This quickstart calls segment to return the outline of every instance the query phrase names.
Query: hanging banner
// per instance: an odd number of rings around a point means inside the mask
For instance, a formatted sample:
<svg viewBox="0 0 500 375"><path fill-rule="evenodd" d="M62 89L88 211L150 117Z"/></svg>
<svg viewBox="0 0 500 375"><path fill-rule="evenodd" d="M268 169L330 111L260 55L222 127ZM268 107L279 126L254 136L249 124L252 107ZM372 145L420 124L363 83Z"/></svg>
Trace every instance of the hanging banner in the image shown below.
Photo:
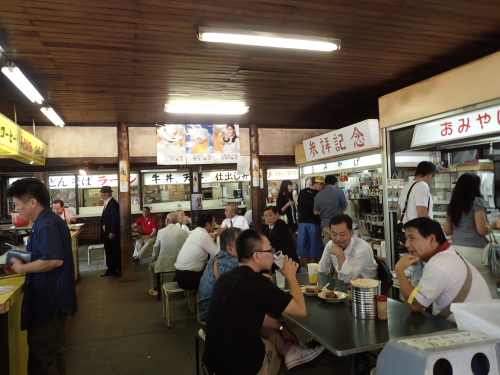
<svg viewBox="0 0 500 375"><path fill-rule="evenodd" d="M47 144L19 126L6 117L0 114L0 155L4 155L28 164L39 165L45 165L46 154L47 150Z"/></svg>
<svg viewBox="0 0 500 375"><path fill-rule="evenodd" d="M378 120L374 119L369 119L358 123L309 139L303 141L304 148L306 157L308 161L313 161L331 157L337 157L345 154L367 150L381 146L380 141L380 133Z"/></svg>
<svg viewBox="0 0 500 375"><path fill-rule="evenodd" d="M114 175L98 175L78 176L78 188L99 188L106 185L109 186L114 187L118 186L118 177L115 173ZM71 189L75 187L75 176L49 176L49 189ZM130 174L130 186L138 186L138 178L137 174ZM10 185L21 178L9 178L8 183Z"/></svg>
<svg viewBox="0 0 500 375"><path fill-rule="evenodd" d="M181 124L173 125L166 124L164 125L157 125L156 139L157 143L157 165L164 165L206 164L223 163L238 163L240 156L240 149L241 141L239 133L239 125L212 125L204 124L182 125Z"/></svg>
<svg viewBox="0 0 500 375"><path fill-rule="evenodd" d="M489 107L428 122L416 125L413 135L411 147L416 147L455 140L490 134L500 134L500 105Z"/></svg>

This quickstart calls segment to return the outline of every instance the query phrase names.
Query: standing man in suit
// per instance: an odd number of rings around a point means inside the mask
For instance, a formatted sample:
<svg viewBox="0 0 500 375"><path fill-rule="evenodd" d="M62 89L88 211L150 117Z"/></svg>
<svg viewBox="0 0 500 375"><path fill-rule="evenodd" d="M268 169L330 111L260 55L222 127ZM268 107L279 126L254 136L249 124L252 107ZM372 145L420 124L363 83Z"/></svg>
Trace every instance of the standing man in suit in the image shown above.
<svg viewBox="0 0 500 375"><path fill-rule="evenodd" d="M112 190L110 186L103 186L101 189L101 196L104 201L104 207L100 223L101 240L103 238L106 257L107 271L100 276L110 276L121 277L121 255L120 232L120 227L119 206L117 201L112 196Z"/></svg>

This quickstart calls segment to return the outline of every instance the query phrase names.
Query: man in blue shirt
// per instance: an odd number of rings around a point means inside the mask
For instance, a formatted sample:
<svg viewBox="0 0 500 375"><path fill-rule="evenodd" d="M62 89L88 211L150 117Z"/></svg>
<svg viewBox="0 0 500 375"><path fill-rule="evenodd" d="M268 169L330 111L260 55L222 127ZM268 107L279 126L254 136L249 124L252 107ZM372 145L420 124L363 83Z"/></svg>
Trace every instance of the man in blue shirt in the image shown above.
<svg viewBox="0 0 500 375"><path fill-rule="evenodd" d="M21 330L27 330L27 339L29 347L28 368L28 374L66 374L64 357L65 323L68 315L74 315L77 311L74 267L71 243L71 237L67 224L56 214L50 208L50 195L44 184L39 180L32 178L25 178L14 182L7 190L7 197L12 198L17 212L26 220L35 220L27 246L27 251L32 253L32 262L24 264L18 259L13 259L13 265L5 267L7 273L26 273L26 282L24 286L24 297L21 318Z"/></svg>
<svg viewBox="0 0 500 375"><path fill-rule="evenodd" d="M210 259L205 269L202 277L200 283L198 295L198 300L199 320L202 325L206 326L206 316L212 295L213 289L216 282L219 277L226 272L231 270L239 266L238 257L235 246L236 238L242 230L236 226L231 228L228 228L221 233L220 240L220 250L218 254Z"/></svg>
<svg viewBox="0 0 500 375"><path fill-rule="evenodd" d="M321 219L321 225L323 232L323 245L325 246L331 239L329 223L331 218L342 213L347 210L348 204L342 189L337 188L338 180L334 175L329 175L325 177L326 187L315 196L314 201L314 215L320 215Z"/></svg>

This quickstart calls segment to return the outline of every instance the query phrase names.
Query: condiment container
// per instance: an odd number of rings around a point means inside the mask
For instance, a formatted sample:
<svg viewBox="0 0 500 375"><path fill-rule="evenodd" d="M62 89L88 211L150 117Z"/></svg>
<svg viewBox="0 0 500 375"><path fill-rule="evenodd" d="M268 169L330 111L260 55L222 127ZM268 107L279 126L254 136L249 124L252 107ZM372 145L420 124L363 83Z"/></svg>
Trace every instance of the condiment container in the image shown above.
<svg viewBox="0 0 500 375"><path fill-rule="evenodd" d="M387 297L382 295L378 295L377 298L377 310L378 314L377 317L379 320L386 321L388 320L388 306Z"/></svg>

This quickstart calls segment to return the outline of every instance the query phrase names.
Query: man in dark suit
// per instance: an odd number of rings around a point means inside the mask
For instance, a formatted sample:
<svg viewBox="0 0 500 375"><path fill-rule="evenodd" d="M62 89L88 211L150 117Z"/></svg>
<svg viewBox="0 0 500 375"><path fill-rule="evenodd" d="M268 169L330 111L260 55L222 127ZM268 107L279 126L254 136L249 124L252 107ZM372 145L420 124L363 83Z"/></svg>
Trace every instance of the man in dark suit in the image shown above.
<svg viewBox="0 0 500 375"><path fill-rule="evenodd" d="M121 255L120 232L120 227L119 206L117 201L112 196L112 190L110 186L103 186L101 189L101 196L104 201L104 207L100 222L100 226L101 240L103 238L106 257L107 271L100 276L113 276L117 277L121 276Z"/></svg>
<svg viewBox="0 0 500 375"><path fill-rule="evenodd" d="M283 255L286 255L294 261L299 263L299 259L296 250L295 242L294 241L286 223L279 218L280 213L276 206L267 206L263 213L265 221L268 226L264 232L273 247L277 251L282 251Z"/></svg>

